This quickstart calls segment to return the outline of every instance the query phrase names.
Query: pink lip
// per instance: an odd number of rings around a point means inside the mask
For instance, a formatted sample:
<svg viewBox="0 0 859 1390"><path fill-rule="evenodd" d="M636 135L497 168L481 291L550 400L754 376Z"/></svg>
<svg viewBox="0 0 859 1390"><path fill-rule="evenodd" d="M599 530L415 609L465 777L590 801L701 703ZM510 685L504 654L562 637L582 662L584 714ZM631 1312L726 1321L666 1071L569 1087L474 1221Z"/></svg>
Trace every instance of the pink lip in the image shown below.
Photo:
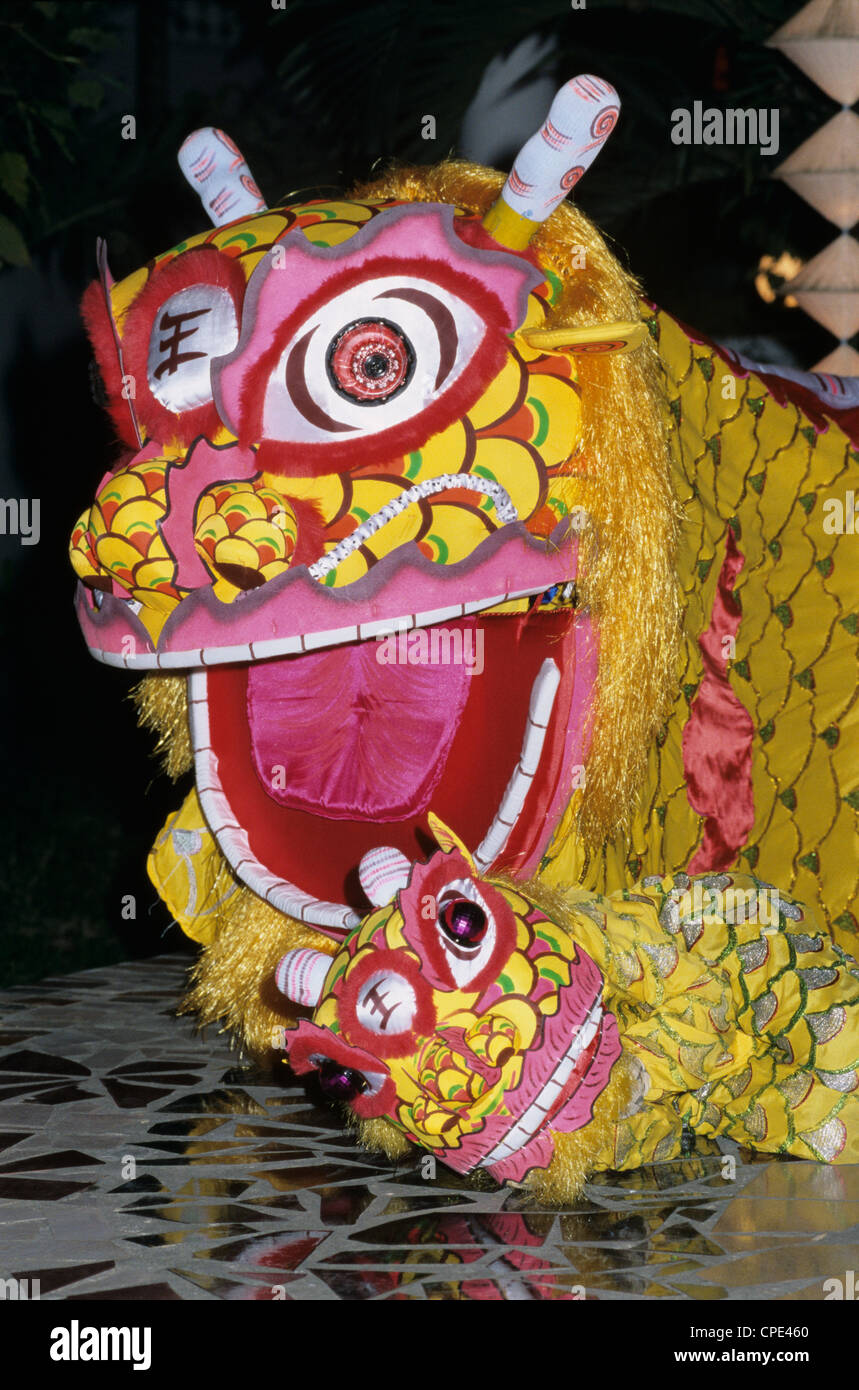
<svg viewBox="0 0 859 1390"><path fill-rule="evenodd" d="M374 639L382 628L398 619L444 614L444 620L504 601L505 596L539 591L576 576L578 541L565 520L547 541L532 537L522 522L511 523L487 538L468 559L446 568L426 558L414 544L403 545L378 562L366 576L340 589L329 588L311 578L303 565L228 604L218 601L210 587L196 590L181 601L169 617L156 646L124 601L106 594L100 609L94 609L84 585L78 584L77 611L89 650L98 660L131 669L169 669L258 660L350 641Z"/></svg>
<svg viewBox="0 0 859 1390"><path fill-rule="evenodd" d="M602 976L596 964L579 948L577 963L572 967L571 985L561 987L559 1011L545 1022L541 1045L526 1052L522 1079L516 1091L504 1094L509 1115L490 1117L481 1130L465 1137L457 1148L436 1151L439 1158L458 1172L468 1172L478 1166L486 1166L499 1181L520 1181L533 1167L547 1167L554 1148L549 1130L569 1132L586 1125L592 1117L594 1101L603 1090L621 1050L616 1021L611 1014L603 1014L589 1058L568 1079L563 1090L555 1098L557 1105L547 1103L514 1151L489 1164L485 1161L505 1142L542 1093L602 994Z"/></svg>

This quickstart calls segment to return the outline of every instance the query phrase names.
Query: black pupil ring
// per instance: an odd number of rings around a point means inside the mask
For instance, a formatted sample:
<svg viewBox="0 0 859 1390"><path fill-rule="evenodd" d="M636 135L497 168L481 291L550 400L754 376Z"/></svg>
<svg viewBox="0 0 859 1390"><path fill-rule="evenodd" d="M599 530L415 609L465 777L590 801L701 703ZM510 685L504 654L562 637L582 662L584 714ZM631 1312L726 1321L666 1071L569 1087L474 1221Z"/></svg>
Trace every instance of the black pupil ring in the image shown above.
<svg viewBox="0 0 859 1390"><path fill-rule="evenodd" d="M376 352L369 356L365 361L363 365L364 374L368 377L375 379L382 377L388 372L390 365L389 358L381 352Z"/></svg>
<svg viewBox="0 0 859 1390"><path fill-rule="evenodd" d="M415 351L409 339L399 326L382 318L356 320L347 325L334 336L327 349L325 363L329 382L336 392L351 403L365 407L382 406L405 390L413 378L416 362ZM365 335L354 332L365 328Z"/></svg>

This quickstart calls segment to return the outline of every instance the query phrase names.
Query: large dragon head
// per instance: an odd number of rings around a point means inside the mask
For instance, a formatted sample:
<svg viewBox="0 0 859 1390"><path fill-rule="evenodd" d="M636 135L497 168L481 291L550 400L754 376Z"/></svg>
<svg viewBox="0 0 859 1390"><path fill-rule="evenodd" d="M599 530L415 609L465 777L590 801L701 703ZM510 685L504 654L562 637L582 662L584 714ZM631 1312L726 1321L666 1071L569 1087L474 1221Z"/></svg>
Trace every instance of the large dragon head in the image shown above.
<svg viewBox="0 0 859 1390"><path fill-rule="evenodd" d="M79 620L92 653L103 662L159 676L187 673L198 792L209 827L238 878L281 912L335 937L354 924L362 902L354 870L380 833L411 860L419 849L429 803L461 828L483 869L503 860L531 873L588 771L587 803L603 832L620 817L670 679L674 606L670 554L673 522L653 345L647 341L634 282L617 265L594 228L565 199L616 123L618 95L601 79L580 76L561 90L541 131L526 144L508 179L457 163L399 172L346 198L266 208L238 151L220 131L197 131L179 157L217 223L115 283L100 247L100 276L86 294L83 310L125 456L104 477L71 538Z"/></svg>

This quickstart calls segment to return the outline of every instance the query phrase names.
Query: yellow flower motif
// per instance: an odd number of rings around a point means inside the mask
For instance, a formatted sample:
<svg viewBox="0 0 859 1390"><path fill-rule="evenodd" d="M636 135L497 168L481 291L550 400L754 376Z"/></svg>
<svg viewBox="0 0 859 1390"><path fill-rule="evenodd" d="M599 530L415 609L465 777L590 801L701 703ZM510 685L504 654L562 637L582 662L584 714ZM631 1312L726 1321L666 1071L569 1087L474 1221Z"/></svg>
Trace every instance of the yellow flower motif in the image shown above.
<svg viewBox="0 0 859 1390"><path fill-rule="evenodd" d="M287 570L294 552L297 538L297 525L294 513L279 493L255 481L217 484L204 493L198 505L195 533L195 547L215 578L224 579L238 592L257 587Z"/></svg>

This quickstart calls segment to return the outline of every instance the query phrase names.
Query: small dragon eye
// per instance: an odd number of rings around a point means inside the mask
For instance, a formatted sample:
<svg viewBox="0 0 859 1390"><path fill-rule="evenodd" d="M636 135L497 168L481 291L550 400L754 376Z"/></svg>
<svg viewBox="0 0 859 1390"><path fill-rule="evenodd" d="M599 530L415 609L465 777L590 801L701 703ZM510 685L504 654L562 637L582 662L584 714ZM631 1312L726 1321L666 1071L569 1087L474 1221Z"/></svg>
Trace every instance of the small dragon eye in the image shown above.
<svg viewBox="0 0 859 1390"><path fill-rule="evenodd" d="M439 925L452 942L461 946L475 946L483 939L487 928L487 917L482 908L476 903L464 897L452 898L441 904L438 916Z"/></svg>
<svg viewBox="0 0 859 1390"><path fill-rule="evenodd" d="M327 367L331 381L339 393L359 404L374 404L388 400L407 384L411 377L414 364L414 352L406 337L393 325L381 320L375 321L365 320L351 325L334 338L327 355Z"/></svg>
<svg viewBox="0 0 859 1390"><path fill-rule="evenodd" d="M323 1093L331 1099L346 1102L350 1101L367 1090L369 1084L366 1078L359 1072L333 1060L325 1060L319 1067L319 1082Z"/></svg>

